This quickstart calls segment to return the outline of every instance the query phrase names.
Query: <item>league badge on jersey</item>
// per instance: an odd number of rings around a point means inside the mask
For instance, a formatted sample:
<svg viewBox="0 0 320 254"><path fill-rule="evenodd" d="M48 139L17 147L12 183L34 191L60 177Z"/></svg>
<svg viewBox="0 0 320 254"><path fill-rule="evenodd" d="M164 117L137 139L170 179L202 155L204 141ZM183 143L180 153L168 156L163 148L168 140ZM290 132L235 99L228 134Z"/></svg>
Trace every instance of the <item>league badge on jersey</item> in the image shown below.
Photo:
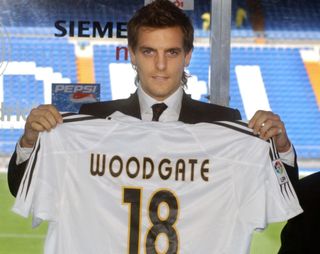
<svg viewBox="0 0 320 254"><path fill-rule="evenodd" d="M279 184L284 184L288 182L289 181L288 178L285 168L281 160L279 159L275 160L272 163L277 177Z"/></svg>

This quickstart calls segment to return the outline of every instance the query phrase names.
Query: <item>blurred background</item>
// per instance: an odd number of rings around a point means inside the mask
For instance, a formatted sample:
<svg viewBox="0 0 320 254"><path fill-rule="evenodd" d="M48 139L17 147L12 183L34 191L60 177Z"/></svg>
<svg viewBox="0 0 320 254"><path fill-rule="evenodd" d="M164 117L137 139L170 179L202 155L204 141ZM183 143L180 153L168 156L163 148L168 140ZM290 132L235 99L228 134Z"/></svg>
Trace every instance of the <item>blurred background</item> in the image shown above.
<svg viewBox="0 0 320 254"><path fill-rule="evenodd" d="M134 11L145 4L145 0L50 0L0 0L0 180L0 253L42 253L42 249L46 225L34 230L30 230L31 222L13 215L10 211L13 200L8 191L6 183L6 172L8 161L23 130L26 117L30 110L37 105L51 102L51 83L100 83L101 101L127 97L135 90L134 75L128 54L126 40L126 23ZM230 38L230 54L222 56L230 60L228 67L229 77L225 84L218 84L228 88L227 103L231 107L240 109L243 119L249 119L257 109L271 110L280 115L286 126L288 134L297 152L299 168L301 177L320 170L320 0L231 0L231 10L217 14L212 9L212 3L219 0L176 0L176 4L183 8L193 21L195 28L195 47L191 63L187 70L191 75L188 84L188 92L196 99L209 102L212 96L211 89L211 70L220 67L213 64L212 43L212 35L215 24L211 19L215 15L229 20L230 27L224 31ZM268 231L255 237L252 248L252 253L276 253L279 246L278 236L283 224L275 224ZM229 2L220 0L221 4Z"/></svg>

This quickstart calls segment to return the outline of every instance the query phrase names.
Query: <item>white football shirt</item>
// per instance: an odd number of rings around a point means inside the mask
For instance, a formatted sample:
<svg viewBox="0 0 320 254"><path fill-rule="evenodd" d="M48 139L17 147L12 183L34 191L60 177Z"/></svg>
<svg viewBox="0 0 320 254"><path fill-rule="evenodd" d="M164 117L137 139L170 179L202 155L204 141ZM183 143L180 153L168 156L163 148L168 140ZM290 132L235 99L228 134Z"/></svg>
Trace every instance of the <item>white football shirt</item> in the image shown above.
<svg viewBox="0 0 320 254"><path fill-rule="evenodd" d="M45 254L119 254L156 253L207 254L235 254L248 253L253 230L264 229L268 223L286 220L302 212L296 196L283 166L271 141L267 142L257 138L245 124L240 122L218 122L214 124L202 123L191 125L178 122L163 123L159 122L145 122L125 116L106 119L95 119L89 116L78 115L64 118L64 123L50 132L41 133L31 157L19 190L13 210L24 216L32 214L35 226L43 220L50 221L45 247Z"/></svg>

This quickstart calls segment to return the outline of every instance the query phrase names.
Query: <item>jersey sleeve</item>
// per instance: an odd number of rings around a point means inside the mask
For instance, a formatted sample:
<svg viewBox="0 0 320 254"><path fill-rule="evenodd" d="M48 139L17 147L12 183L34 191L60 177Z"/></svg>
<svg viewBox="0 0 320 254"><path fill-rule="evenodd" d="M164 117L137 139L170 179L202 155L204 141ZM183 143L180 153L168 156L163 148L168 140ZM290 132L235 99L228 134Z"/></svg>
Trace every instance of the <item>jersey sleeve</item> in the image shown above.
<svg viewBox="0 0 320 254"><path fill-rule="evenodd" d="M54 152L60 149L55 142L57 141L55 133L51 132L52 133L41 133L30 158L23 178L19 188L15 203L12 210L16 213L26 217L32 214L33 220L33 227L38 226L43 220L54 221L56 220L58 199L61 188L58 181L60 172L58 164L65 161L61 158L63 153Z"/></svg>
<svg viewBox="0 0 320 254"><path fill-rule="evenodd" d="M269 153L268 155L268 149L261 150L261 154L259 154L260 161L259 166L256 171L256 175L247 181L256 181L256 184L251 185L255 187L251 189L249 194L242 190L241 191L245 197L243 200L241 208L241 218L245 221L251 223L256 230L263 230L271 223L285 221L301 213L302 211L298 199L287 174L285 168L276 151L272 140L270 140Z"/></svg>
<svg viewBox="0 0 320 254"><path fill-rule="evenodd" d="M250 170L245 172L241 170L234 173L236 192L239 204L239 220L237 223L237 227L243 227L243 225L252 225L252 229L259 230L263 230L271 223L285 221L301 213L302 211L296 194L292 186L283 164L282 163L277 154L272 142L268 146L268 143L263 143L257 139L258 143L251 145L246 149L251 156L248 161L254 157L255 164L248 166ZM243 167L245 170L247 167Z"/></svg>
<svg viewBox="0 0 320 254"><path fill-rule="evenodd" d="M297 196L286 171L285 167L280 159L278 152L276 150L275 145L273 139L270 139L270 162L266 166L271 169L266 171L267 177L266 184L266 188L267 213L266 215L268 224L269 223L277 222L287 220L299 214L303 211L301 207Z"/></svg>
<svg viewBox="0 0 320 254"><path fill-rule="evenodd" d="M19 187L18 193L17 193L14 205L12 209L14 212L22 216L27 217L29 216L32 204L34 194L37 183L37 175L38 171L35 168L37 161L38 156L43 152L40 148L41 138L41 134L40 134L35 145L33 150L30 156L26 169Z"/></svg>

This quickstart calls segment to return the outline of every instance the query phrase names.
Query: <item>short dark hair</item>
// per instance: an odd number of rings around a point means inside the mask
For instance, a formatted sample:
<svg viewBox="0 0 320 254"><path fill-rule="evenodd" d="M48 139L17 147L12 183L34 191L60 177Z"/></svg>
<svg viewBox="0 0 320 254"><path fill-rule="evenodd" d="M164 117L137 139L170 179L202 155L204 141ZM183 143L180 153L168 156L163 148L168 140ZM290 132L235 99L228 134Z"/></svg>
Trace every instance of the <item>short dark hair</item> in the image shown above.
<svg viewBox="0 0 320 254"><path fill-rule="evenodd" d="M179 8L173 3L168 0L156 0L138 10L129 21L127 26L128 36L128 45L134 50L136 49L138 37L139 29L142 27L160 28L175 27L180 27L183 33L183 47L186 53L193 49L194 29L191 21L187 15Z"/></svg>
<svg viewBox="0 0 320 254"><path fill-rule="evenodd" d="M127 26L128 42L129 47L135 52L137 45L138 41L138 37L140 28L144 27L157 28L180 27L183 34L183 48L186 53L188 53L193 50L194 33L194 29L191 21L189 17L179 8L173 3L168 0L156 0L138 10L129 21ZM187 82L188 75L185 71L182 76L181 82L182 86L186 86ZM135 81L135 83L139 82L139 78L137 74Z"/></svg>

